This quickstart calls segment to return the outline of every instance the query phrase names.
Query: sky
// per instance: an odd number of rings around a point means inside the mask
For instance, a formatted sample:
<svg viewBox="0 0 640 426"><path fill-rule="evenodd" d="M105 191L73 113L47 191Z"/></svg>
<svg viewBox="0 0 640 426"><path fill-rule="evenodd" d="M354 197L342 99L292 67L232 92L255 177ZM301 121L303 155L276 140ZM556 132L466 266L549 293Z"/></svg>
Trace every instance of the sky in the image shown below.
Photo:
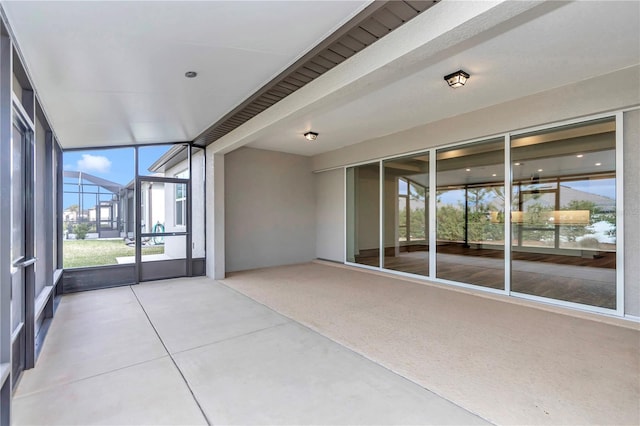
<svg viewBox="0 0 640 426"><path fill-rule="evenodd" d="M134 160L134 148L114 148L113 149L70 151L63 153L63 167L65 171L81 171L125 186L135 178ZM148 168L163 154L172 147L170 145L139 147L140 175L149 175ZM78 196L65 193L63 203L65 209L72 204L78 204ZM83 208L89 208L86 201Z"/></svg>

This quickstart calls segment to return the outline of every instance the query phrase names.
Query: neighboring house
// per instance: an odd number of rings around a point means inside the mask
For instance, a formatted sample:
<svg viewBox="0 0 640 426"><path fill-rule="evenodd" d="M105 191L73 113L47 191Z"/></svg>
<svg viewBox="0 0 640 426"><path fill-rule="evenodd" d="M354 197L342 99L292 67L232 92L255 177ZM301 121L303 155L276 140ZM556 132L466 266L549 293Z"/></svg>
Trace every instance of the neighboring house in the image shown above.
<svg viewBox="0 0 640 426"><path fill-rule="evenodd" d="M63 221L67 223L74 223L78 221L79 215L77 210L64 209L63 214Z"/></svg>
<svg viewBox="0 0 640 426"><path fill-rule="evenodd" d="M187 223L188 219L187 208L187 200L189 195L185 184L169 183L164 182L162 189L162 198L163 202L162 213L164 232L187 232ZM188 161L186 149L181 145L176 145L171 148L149 167L149 171L157 177L188 179ZM194 229L204 229L204 197L204 150L198 150L193 153L191 160L191 165L193 173L192 180L192 192L198 196L192 196L192 220ZM173 259L181 259L186 257L186 238L182 236L164 237L165 255ZM192 233L192 258L201 258L205 256L205 245L204 234L200 232Z"/></svg>

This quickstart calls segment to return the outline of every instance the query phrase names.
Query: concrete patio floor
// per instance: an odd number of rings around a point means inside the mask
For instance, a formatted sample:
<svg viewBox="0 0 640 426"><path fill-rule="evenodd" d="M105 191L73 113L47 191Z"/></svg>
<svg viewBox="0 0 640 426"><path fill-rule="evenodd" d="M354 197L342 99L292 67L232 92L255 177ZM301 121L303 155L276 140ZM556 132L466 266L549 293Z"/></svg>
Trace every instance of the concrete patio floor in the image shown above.
<svg viewBox="0 0 640 426"><path fill-rule="evenodd" d="M483 419L341 345L217 282L206 278L169 280L63 296L36 367L24 373L14 398L14 424L384 424L485 424Z"/></svg>
<svg viewBox="0 0 640 426"><path fill-rule="evenodd" d="M322 334L490 421L499 424L535 424L570 425L597 424L640 425L640 323L529 301L522 299L400 277L327 262L302 264L231 273L221 282Z"/></svg>

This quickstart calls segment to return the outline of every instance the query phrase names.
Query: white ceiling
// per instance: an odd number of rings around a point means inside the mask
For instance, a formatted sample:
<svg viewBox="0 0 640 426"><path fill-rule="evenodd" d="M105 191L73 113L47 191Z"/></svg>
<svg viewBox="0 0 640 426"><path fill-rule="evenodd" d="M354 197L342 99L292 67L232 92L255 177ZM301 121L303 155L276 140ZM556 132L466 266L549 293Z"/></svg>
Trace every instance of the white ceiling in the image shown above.
<svg viewBox="0 0 640 426"><path fill-rule="evenodd" d="M215 2L2 2L54 129L64 148L191 140L369 3L361 1ZM546 2L410 68L396 69L381 81L327 104L274 122L247 141L253 147L306 155L313 155L604 74L640 64L640 1L580 1L576 2ZM465 87L455 90L448 88L442 76L463 67L472 76ZM301 135L309 129L321 133L316 142L307 142ZM183 77L186 70L198 70L198 78L190 80ZM445 0L424 13L436 13L449 0ZM328 73L338 72L349 60ZM353 57L366 54L367 48Z"/></svg>
<svg viewBox="0 0 640 426"><path fill-rule="evenodd" d="M1 1L50 121L63 147L68 148L191 140L365 7L370 0L336 1L291 1L119 2ZM198 71L198 78L188 80L183 75L190 70Z"/></svg>
<svg viewBox="0 0 640 426"><path fill-rule="evenodd" d="M248 146L305 155L314 155L456 115L515 99L639 64L640 60L640 2L580 1L571 3L549 2L528 11L463 43L435 58L430 58L414 69L399 70L384 82L362 94L291 120L282 120L259 134ZM453 90L447 86L442 76L462 68L472 76L465 87ZM321 134L315 142L308 142L301 137L309 128ZM440 3L424 13L429 13L444 4Z"/></svg>

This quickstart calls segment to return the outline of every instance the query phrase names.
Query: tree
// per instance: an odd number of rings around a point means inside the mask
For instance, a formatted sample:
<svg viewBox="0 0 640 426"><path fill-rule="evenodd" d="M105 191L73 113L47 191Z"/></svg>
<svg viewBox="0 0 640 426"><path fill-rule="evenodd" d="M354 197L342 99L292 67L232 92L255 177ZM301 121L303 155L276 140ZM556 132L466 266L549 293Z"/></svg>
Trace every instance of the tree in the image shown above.
<svg viewBox="0 0 640 426"><path fill-rule="evenodd" d="M425 231L426 227L425 218L425 208L418 208L416 209L412 209L410 213L410 236L412 240L419 239L426 239Z"/></svg>
<svg viewBox="0 0 640 426"><path fill-rule="evenodd" d="M459 207L444 204L437 207L437 236L439 240L460 241L464 241L464 211Z"/></svg>
<svg viewBox="0 0 640 426"><path fill-rule="evenodd" d="M524 228L535 228L522 231L522 241L544 241L549 238L553 239L553 234L550 233L555 232L554 225L548 221L550 214L554 208L537 201L526 206L522 220L522 224L518 225ZM536 198L531 198L535 200Z"/></svg>
<svg viewBox="0 0 640 426"><path fill-rule="evenodd" d="M469 188L467 192L469 209L469 212L473 213L485 211L487 210L487 204L484 202L491 191L487 188Z"/></svg>
<svg viewBox="0 0 640 426"><path fill-rule="evenodd" d="M590 212L589 217L590 217L589 224L594 224L594 216L597 216L600 210L594 202L585 200L573 200L561 208L563 210L587 210ZM569 225L561 226L560 231L561 236L565 237L570 242L575 242L577 237L581 237L587 234L592 234L593 232L586 227L589 225L577 225L573 224Z"/></svg>
<svg viewBox="0 0 640 426"><path fill-rule="evenodd" d="M571 200L567 205L562 208L562 210L589 210L591 216L598 214L600 210L594 202L585 200Z"/></svg>

